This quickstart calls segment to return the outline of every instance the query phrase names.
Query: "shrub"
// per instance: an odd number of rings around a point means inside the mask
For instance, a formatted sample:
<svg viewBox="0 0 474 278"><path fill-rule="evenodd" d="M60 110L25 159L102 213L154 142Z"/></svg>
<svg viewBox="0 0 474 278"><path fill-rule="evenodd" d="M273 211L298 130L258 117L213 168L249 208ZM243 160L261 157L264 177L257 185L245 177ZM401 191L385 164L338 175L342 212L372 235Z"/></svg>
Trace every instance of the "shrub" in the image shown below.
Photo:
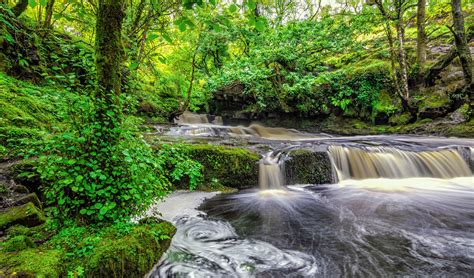
<svg viewBox="0 0 474 278"><path fill-rule="evenodd" d="M119 114L114 110L101 111L106 115L106 119L103 114L97 113L97 109L86 102L76 108L78 116L72 114L70 120L77 122L62 133L51 138L45 144L45 154L39 157L39 164L37 169L46 184L44 191L47 204L52 206L52 214L60 219L77 218L86 222L110 222L124 220L145 210L155 199L163 196L168 190L170 184L163 173L162 161L154 156L152 150L137 134L137 122L130 118L123 123Z"/></svg>

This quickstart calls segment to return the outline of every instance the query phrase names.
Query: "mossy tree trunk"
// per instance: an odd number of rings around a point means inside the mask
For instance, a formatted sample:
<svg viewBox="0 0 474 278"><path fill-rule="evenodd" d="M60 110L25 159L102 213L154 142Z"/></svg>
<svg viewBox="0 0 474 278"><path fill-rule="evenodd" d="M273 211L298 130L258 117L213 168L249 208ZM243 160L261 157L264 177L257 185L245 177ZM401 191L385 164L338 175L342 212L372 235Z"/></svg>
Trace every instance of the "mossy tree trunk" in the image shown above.
<svg viewBox="0 0 474 278"><path fill-rule="evenodd" d="M124 56L124 51L122 43L122 25L125 12L125 0L100 0L97 16L95 45L96 49L96 59L97 81L98 87L96 91L95 100L98 110L97 120L106 128L113 129L119 124L120 106L119 98L121 91L121 67Z"/></svg>
<svg viewBox="0 0 474 278"><path fill-rule="evenodd" d="M28 5L28 0L19 0L16 4L12 9L13 13L18 17L19 16L27 9Z"/></svg>
<svg viewBox="0 0 474 278"><path fill-rule="evenodd" d="M43 24L43 28L48 29L51 27L51 22L54 8L55 0L48 0L46 6L45 14L45 18Z"/></svg>
<svg viewBox="0 0 474 278"><path fill-rule="evenodd" d="M467 96L470 100L472 105L474 101L472 92L474 89L472 70L473 65L470 50L467 41L466 34L464 28L464 19L461 7L461 0L451 0L452 11L453 19L453 30L455 40L455 44L457 49L458 55L460 59L465 79Z"/></svg>

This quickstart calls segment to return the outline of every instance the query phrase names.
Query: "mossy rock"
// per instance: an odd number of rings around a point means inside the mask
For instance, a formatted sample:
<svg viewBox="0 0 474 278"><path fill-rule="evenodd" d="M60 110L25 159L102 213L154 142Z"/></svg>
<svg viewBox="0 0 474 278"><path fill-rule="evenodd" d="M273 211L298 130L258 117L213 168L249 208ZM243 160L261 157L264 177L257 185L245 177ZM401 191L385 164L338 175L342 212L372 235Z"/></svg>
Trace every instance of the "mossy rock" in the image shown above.
<svg viewBox="0 0 474 278"><path fill-rule="evenodd" d="M36 170L36 160L26 159L18 163L14 164L11 168L11 174L14 181L25 186L32 192L36 193L40 200L43 200L43 194L40 188L42 184L41 180L40 175Z"/></svg>
<svg viewBox="0 0 474 278"><path fill-rule="evenodd" d="M98 244L91 255L82 259L80 265L84 266L87 277L142 277L148 273L159 260L164 252L167 250L171 242L171 238L174 234L176 229L171 223L163 221L159 223L143 224L135 227L131 232L123 236L118 236L114 234L106 235Z"/></svg>
<svg viewBox="0 0 474 278"><path fill-rule="evenodd" d="M2 243L1 244L3 253L4 252L11 252L24 250L28 248L32 248L36 247L36 244L28 237L24 235L19 235L13 237Z"/></svg>
<svg viewBox="0 0 474 278"><path fill-rule="evenodd" d="M12 226L6 230L6 234L9 238L19 236L26 236L36 241L41 241L41 242L50 237L52 232L46 229L46 224L42 224L34 227L28 227L21 225L16 225Z"/></svg>
<svg viewBox="0 0 474 278"><path fill-rule="evenodd" d="M16 206L23 205L31 202L32 203L37 207L41 209L42 208L42 204L39 200L36 194L37 193L31 193L21 197L16 200L15 199L14 206Z"/></svg>
<svg viewBox="0 0 474 278"><path fill-rule="evenodd" d="M0 252L0 277L52 277L50 278L60 277L63 272L63 266L62 262L63 254L60 250L45 250L41 248L29 248L18 252Z"/></svg>
<svg viewBox="0 0 474 278"><path fill-rule="evenodd" d="M203 166L203 171L204 177L201 185L207 187L212 184L218 184L227 187L235 188L239 189L253 187L258 184L258 165L259 157L257 154L245 149L212 145L205 145L189 145L190 149L190 156L194 159L200 162Z"/></svg>
<svg viewBox="0 0 474 278"><path fill-rule="evenodd" d="M331 161L327 152L323 151L317 151L300 149L292 151L288 154L290 158L289 160L285 161L285 168L286 182L288 185L295 184L322 184L333 183L334 181L332 170Z"/></svg>
<svg viewBox="0 0 474 278"><path fill-rule="evenodd" d="M411 118L411 116L409 112L404 112L406 113L392 115L389 119L389 124L393 126L399 125L403 125L408 124Z"/></svg>
<svg viewBox="0 0 474 278"><path fill-rule="evenodd" d="M4 230L11 226L18 224L30 227L39 225L45 222L45 217L43 214L32 202L20 206L9 208L0 212L0 231Z"/></svg>

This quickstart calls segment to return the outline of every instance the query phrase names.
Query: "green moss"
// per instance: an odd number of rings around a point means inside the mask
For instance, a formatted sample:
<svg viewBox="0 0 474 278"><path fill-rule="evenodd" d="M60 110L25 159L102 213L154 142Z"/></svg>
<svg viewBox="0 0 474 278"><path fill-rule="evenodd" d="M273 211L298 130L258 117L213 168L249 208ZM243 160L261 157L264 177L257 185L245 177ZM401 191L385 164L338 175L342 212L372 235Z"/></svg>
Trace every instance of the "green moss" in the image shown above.
<svg viewBox="0 0 474 278"><path fill-rule="evenodd" d="M24 205L10 208L4 211L0 212L0 230L4 230L7 228L16 224L19 224L27 226L34 226L39 225L45 222L45 218L42 212L37 208L31 202Z"/></svg>
<svg viewBox="0 0 474 278"><path fill-rule="evenodd" d="M332 183L333 181L331 162L327 152L316 152L316 151L300 149L301 150L297 150L289 152L290 159L285 162L285 174L287 179L286 184L319 184Z"/></svg>
<svg viewBox="0 0 474 278"><path fill-rule="evenodd" d="M389 119L389 123L392 125L404 125L408 123L410 121L411 117L410 113L406 112L405 113L392 115Z"/></svg>
<svg viewBox="0 0 474 278"><path fill-rule="evenodd" d="M27 227L20 225L14 225L7 229L6 234L8 237L23 236L27 236L33 239L34 240L43 240L50 237L51 236L51 232L47 230L45 226L47 224L44 224L33 227Z"/></svg>
<svg viewBox="0 0 474 278"><path fill-rule="evenodd" d="M61 273L63 273L63 266L62 262L63 252L56 250L46 250L39 248L34 249L30 248L21 251L12 253L4 252L0 252L0 261L2 262L0 266L0 276L5 277L61 277Z"/></svg>
<svg viewBox="0 0 474 278"><path fill-rule="evenodd" d="M212 145L190 145L190 154L192 158L200 162L204 166L203 171L204 177L201 186L209 188L213 184L219 183L221 185L233 188L245 188L252 187L258 184L258 166L259 156L245 149Z"/></svg>
<svg viewBox="0 0 474 278"><path fill-rule="evenodd" d="M36 247L35 243L28 237L23 235L18 235L20 236L15 236L4 242L1 245L3 249L2 250L3 252L7 252L20 251L28 248L32 248Z"/></svg>
<svg viewBox="0 0 474 278"><path fill-rule="evenodd" d="M86 271L86 276L93 277L104 277L109 276L113 273L116 277L142 277L151 270L154 265L158 262L162 255L167 249L171 241L171 237L175 232L174 226L167 222L162 222L157 224L145 224L137 226L129 233L124 236L118 236L112 231L105 235L97 245L91 255L82 259L80 265L84 266Z"/></svg>

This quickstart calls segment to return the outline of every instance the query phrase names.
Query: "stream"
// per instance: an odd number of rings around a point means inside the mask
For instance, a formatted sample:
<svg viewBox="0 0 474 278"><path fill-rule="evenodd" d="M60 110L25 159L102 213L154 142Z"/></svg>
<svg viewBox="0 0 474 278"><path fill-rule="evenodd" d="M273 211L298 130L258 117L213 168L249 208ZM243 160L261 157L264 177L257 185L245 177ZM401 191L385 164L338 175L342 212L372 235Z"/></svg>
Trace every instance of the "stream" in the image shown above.
<svg viewBox="0 0 474 278"><path fill-rule="evenodd" d="M185 115L192 119L181 119L181 125L165 131L168 136L194 137L219 139L236 138L269 146L272 151L262 152L259 171L259 187L230 194L195 192L175 192L164 201L155 205L150 211L159 211L164 219L171 221L178 227L170 247L161 260L150 273L148 277L387 277L402 276L471 277L474 273L474 179L470 164L474 154L474 140L415 136L355 136L338 137L325 134L311 134L280 128L268 128L258 125L245 127L225 126L218 120L210 124L204 116ZM284 166L288 151L300 148L321 150L328 153L335 178L334 184L285 185Z"/></svg>

